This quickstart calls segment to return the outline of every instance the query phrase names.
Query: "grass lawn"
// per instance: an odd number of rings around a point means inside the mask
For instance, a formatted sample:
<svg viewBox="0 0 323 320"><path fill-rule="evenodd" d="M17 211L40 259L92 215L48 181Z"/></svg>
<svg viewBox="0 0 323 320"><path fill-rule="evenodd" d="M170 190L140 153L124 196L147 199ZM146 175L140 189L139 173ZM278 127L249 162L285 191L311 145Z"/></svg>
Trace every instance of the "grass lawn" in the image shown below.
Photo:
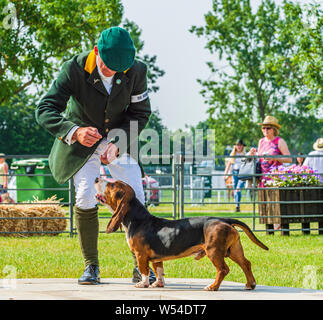
<svg viewBox="0 0 323 320"><path fill-rule="evenodd" d="M269 247L270 251L265 251L253 244L245 234L241 232L241 239L246 257L251 261L254 275L258 284L274 286L284 286L301 288L305 287L307 283L316 284L315 288L323 291L323 236L314 231L312 235L302 235L300 231L295 231L288 237L283 237L278 233L273 236L267 236L262 232L257 232L256 236ZM77 278L82 274L84 267L77 236L70 238L66 233L57 236L27 237L22 238L10 237L0 237L0 278L8 277L6 266L13 266L16 271L16 278ZM125 233L108 234L100 233L99 240L100 268L102 277L131 277L133 265L132 257L125 238ZM196 262L191 256L183 259L168 261L164 263L166 277L187 278L215 278L216 270L207 257ZM205 215L232 216L231 207L226 206L223 211L214 213L206 212L204 207L192 207L185 210L187 216ZM245 283L244 274L238 265L227 259L230 271L225 280ZM172 210L170 206L162 205L149 210L154 214L161 216L171 216ZM108 219L100 219L100 230L104 231ZM252 228L252 218L242 218L248 225ZM100 217L108 217L107 212L101 208ZM256 224L256 230L263 229L263 225ZM252 214L249 212L241 212L241 216ZM309 277L314 280L308 282Z"/></svg>

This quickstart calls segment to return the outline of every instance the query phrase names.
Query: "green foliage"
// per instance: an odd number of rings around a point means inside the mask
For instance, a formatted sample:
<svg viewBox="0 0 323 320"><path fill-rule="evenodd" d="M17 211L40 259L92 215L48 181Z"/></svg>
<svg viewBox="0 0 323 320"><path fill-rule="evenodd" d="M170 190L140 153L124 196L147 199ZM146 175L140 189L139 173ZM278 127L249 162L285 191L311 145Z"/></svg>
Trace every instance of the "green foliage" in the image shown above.
<svg viewBox="0 0 323 320"><path fill-rule="evenodd" d="M302 7L299 4L287 1L284 1L283 7L285 22L278 37L292 49L286 54L273 56L268 60L268 65L277 69L289 68L291 74L286 80L291 93L298 94L306 92L310 99L307 107L316 110L323 104L323 79L322 75L323 65L323 39L322 35L323 29L323 11L319 4L309 4Z"/></svg>
<svg viewBox="0 0 323 320"><path fill-rule="evenodd" d="M283 126L281 131L283 138L285 131L290 137L290 143L295 142L295 136L287 125L294 124L312 125L301 129L305 131L313 130L313 124L316 131L312 132L312 136L308 143L312 144L313 136L318 136L321 132L318 117L320 109L322 82L322 40L320 31L322 24L322 12L316 7L310 12L318 21L313 28L304 25L301 20L307 13L307 21L311 17L309 11L302 11L300 5L285 1L282 7L277 6L273 0L263 0L255 11L249 0L223 0L213 2L212 10L205 15L205 27L192 26L191 31L199 37L205 37L207 41L206 48L215 55L215 59L225 60L230 68L227 72L225 67L217 67L215 62L207 62L213 76L207 80L198 80L202 87L201 93L209 107L208 111L209 117L205 122L207 127L216 129L216 144L223 148L228 144L232 144L237 138L243 138L248 145L257 145L261 134L258 123L262 121L266 115L272 115L277 117ZM309 138L309 132L296 140ZM301 99L307 102L306 106L297 103ZM313 111L309 113L309 106L312 106Z"/></svg>
<svg viewBox="0 0 323 320"><path fill-rule="evenodd" d="M0 148L1 152L12 155L33 154L44 155L48 155L54 138L42 128L36 124L35 115L36 101L21 93L10 101L10 106L2 106L0 109Z"/></svg>
<svg viewBox="0 0 323 320"><path fill-rule="evenodd" d="M152 111L151 115L145 129L153 129L157 131L160 135L162 132L162 131L166 129L166 127L162 122L162 121L159 110L154 110L156 111Z"/></svg>
<svg viewBox="0 0 323 320"><path fill-rule="evenodd" d="M83 0L64 0L60 1L50 0L43 1L35 0L10 0L16 11L16 20L9 29L1 26L0 31L1 44L0 49L0 105L32 84L39 88L46 88L53 79L53 74L57 71L63 60L67 60L77 53L92 48L100 32L105 28L120 24L123 11L123 7L119 0L106 1L102 0L87 1ZM0 20L5 19L6 15L2 11L8 4L9 0L0 0Z"/></svg>
<svg viewBox="0 0 323 320"><path fill-rule="evenodd" d="M126 19L123 24L123 27L128 30L134 42L137 52L137 58L143 61L147 65L148 69L147 73L148 83L148 92L156 92L160 89L156 84L158 78L163 76L166 73L158 67L156 63L157 57L156 55L150 56L146 54L142 56L141 52L144 46L144 42L140 38L141 34L141 30L138 25L133 22Z"/></svg>
<svg viewBox="0 0 323 320"><path fill-rule="evenodd" d="M158 154L161 155L163 154L162 146L162 142L163 132L166 128L163 124L160 115L159 110L156 110L151 113L148 123L146 125L145 129L141 134L139 137L139 150L143 151L148 152L149 155L156 155L158 149ZM151 145L157 140L156 137L157 139L156 133L158 136L158 146L154 145ZM151 132L148 130L150 129L154 130ZM153 133L153 136L149 135ZM156 149L151 149L154 148Z"/></svg>
<svg viewBox="0 0 323 320"><path fill-rule="evenodd" d="M0 53L0 151L9 154L48 154L53 141L52 137L36 124L34 116L36 102L54 79L63 62L80 52L92 49L96 43L100 34L105 28L120 25L129 31L134 41L137 51L137 57L148 64L148 83L149 91L157 91L156 80L164 75L164 71L160 70L156 64L157 56L141 55L145 43L140 39L141 30L135 23L127 19L123 20L123 6L120 0L113 0L109 1L99 0L88 1L82 0L64 0L60 1L52 0L0 0ZM25 93L30 86L35 97L33 98Z"/></svg>
<svg viewBox="0 0 323 320"><path fill-rule="evenodd" d="M322 120L318 119L313 113L308 111L309 98L304 98L298 100L293 104L288 105L286 111L278 111L277 116L280 120L283 126L280 130L280 134L288 144L290 151L294 154L301 152L305 154L313 150L313 144L316 140L318 138L323 136L323 129Z"/></svg>
<svg viewBox="0 0 323 320"><path fill-rule="evenodd" d="M55 73L60 67L62 63L80 52L92 49L96 43L100 34L104 29L122 24L123 6L120 0L94 0L90 1L82 0L64 0L60 1L52 0L0 0L0 19L3 23L0 27L0 105L15 95L32 85L40 91L44 91L52 81ZM156 66L156 57L145 55L142 59L150 66L149 81L155 84L157 78L165 73ZM142 32L135 23L125 19L124 27L130 31L137 46L137 55L143 49L143 43L139 38ZM154 85L151 90L157 91L158 87Z"/></svg>

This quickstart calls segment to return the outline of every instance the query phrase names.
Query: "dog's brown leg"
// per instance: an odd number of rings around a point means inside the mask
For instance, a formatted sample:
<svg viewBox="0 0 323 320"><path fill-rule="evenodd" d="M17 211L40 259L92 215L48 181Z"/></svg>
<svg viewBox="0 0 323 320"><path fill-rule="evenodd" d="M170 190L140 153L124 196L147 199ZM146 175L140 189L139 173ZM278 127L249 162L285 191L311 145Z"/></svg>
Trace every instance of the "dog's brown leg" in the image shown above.
<svg viewBox="0 0 323 320"><path fill-rule="evenodd" d="M230 269L224 261L225 251L214 247L210 249L206 249L206 253L209 258L217 270L217 275L214 283L204 288L204 290L211 291L217 291L219 288L225 276L229 273Z"/></svg>
<svg viewBox="0 0 323 320"><path fill-rule="evenodd" d="M157 263L152 263L152 267L154 271L157 276L157 280L152 284L152 287L164 287L165 283L164 278L164 273L163 262L155 262Z"/></svg>
<svg viewBox="0 0 323 320"><path fill-rule="evenodd" d="M247 290L251 290L255 289L256 285L256 282L251 269L251 265L250 261L245 258L243 248L241 244L240 239L239 239L231 246L230 250L230 254L229 258L231 259L239 265L242 269L245 274L247 281L245 288Z"/></svg>
<svg viewBox="0 0 323 320"><path fill-rule="evenodd" d="M150 274L149 266L148 256L137 255L136 253L137 262L139 270L142 276L142 281L138 282L135 286L135 287L140 288L148 288L149 286L149 272Z"/></svg>

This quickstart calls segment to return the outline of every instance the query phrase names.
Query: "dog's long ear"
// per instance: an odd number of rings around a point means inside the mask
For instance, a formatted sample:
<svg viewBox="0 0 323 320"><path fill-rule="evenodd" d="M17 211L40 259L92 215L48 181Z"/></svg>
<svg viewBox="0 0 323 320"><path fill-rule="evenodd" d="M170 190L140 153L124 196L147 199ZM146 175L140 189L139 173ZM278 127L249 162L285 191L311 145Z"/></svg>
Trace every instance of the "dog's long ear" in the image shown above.
<svg viewBox="0 0 323 320"><path fill-rule="evenodd" d="M129 203L133 196L134 196L132 192L128 193L124 191L126 190L118 190L115 195L116 200L117 204L116 208L106 229L106 233L111 233L117 231L117 230L121 225L126 215L129 211L130 207Z"/></svg>

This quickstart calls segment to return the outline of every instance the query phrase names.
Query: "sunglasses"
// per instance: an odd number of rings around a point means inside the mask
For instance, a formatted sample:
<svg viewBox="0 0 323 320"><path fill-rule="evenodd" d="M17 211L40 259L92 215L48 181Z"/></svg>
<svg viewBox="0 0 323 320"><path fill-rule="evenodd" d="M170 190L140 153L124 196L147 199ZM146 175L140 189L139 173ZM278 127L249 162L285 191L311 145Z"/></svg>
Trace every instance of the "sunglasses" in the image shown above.
<svg viewBox="0 0 323 320"><path fill-rule="evenodd" d="M262 130L268 130L272 129L272 127L262 127Z"/></svg>

